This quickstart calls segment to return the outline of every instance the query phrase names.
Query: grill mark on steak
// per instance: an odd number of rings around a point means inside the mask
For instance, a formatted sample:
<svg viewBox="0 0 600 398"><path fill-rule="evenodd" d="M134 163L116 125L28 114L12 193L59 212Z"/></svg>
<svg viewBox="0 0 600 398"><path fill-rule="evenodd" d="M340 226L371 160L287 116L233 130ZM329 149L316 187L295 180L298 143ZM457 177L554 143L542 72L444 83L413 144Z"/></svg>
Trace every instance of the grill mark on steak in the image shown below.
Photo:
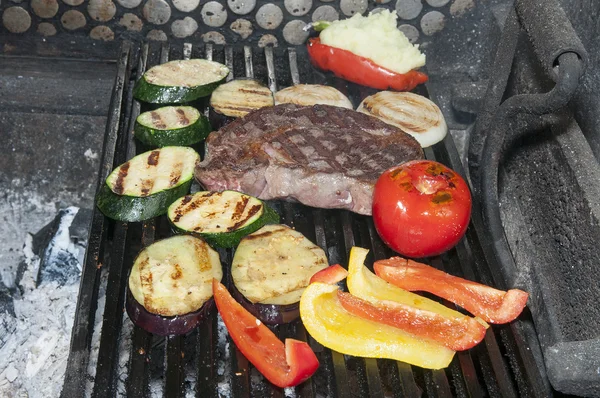
<svg viewBox="0 0 600 398"><path fill-rule="evenodd" d="M282 198L296 200L309 206L327 208L343 208L370 215L373 186L378 177L387 169L409 160L423 158L423 151L415 139L401 130L374 117L348 109L324 105L302 106L291 104L283 104L254 111L211 134L206 141L207 156L196 168L195 176L206 189L222 190L231 189L264 199ZM346 192L336 196L335 191Z"/></svg>
<svg viewBox="0 0 600 398"><path fill-rule="evenodd" d="M120 167L118 174L117 179L114 185L113 190L116 194L123 194L124 190L124 181L128 174L129 168L130 168L130 164L131 163L127 162Z"/></svg>

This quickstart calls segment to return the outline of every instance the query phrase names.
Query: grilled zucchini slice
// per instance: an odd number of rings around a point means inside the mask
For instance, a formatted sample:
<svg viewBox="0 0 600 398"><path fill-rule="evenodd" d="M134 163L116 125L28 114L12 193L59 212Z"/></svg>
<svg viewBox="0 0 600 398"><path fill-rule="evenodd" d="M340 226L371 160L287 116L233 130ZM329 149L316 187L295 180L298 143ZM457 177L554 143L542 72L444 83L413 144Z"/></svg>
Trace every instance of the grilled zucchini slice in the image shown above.
<svg viewBox="0 0 600 398"><path fill-rule="evenodd" d="M275 94L275 104L291 103L303 106L310 106L318 104L322 104L341 107L349 109L354 109L351 101L342 93L338 90L329 86L313 84L299 84L282 89Z"/></svg>
<svg viewBox="0 0 600 398"><path fill-rule="evenodd" d="M171 203L188 192L193 179L194 168L200 160L199 156L192 148L172 146L146 152L136 156L112 171L98 194L97 205L104 215L116 220L135 222L152 218L165 213Z"/></svg>
<svg viewBox="0 0 600 398"><path fill-rule="evenodd" d="M152 67L136 82L133 94L136 99L149 103L164 104L182 103L189 102L210 95L217 86L223 82L229 73L229 69L224 65L217 62L200 59L192 59L188 60L176 60Z"/></svg>
<svg viewBox="0 0 600 398"><path fill-rule="evenodd" d="M271 90L254 79L237 79L221 85L212 93L210 103L211 107L218 113L231 117L242 117L252 111L260 108L274 105L274 99Z"/></svg>
<svg viewBox="0 0 600 398"><path fill-rule="evenodd" d="M246 299L253 303L287 305L299 302L301 296L304 290L308 285L312 275L329 265L324 251L305 237L300 233L284 225L266 225L257 231L243 238L236 250L232 263L231 276L236 287Z"/></svg>
<svg viewBox="0 0 600 398"><path fill-rule="evenodd" d="M211 131L211 127L208 119L195 108L188 106L167 106L150 111L144 112L137 117L134 128L134 133L137 139L147 145L159 147L170 146L186 146L193 145L205 139Z"/></svg>
<svg viewBox="0 0 600 398"><path fill-rule="evenodd" d="M201 237L214 247L228 248L237 246L242 238L265 225L279 222L279 215L257 198L234 191L213 192L201 191L191 195L187 195L175 201L168 209L168 218L178 232L194 234Z"/></svg>
<svg viewBox="0 0 600 398"><path fill-rule="evenodd" d="M148 312L163 316L174 316L187 314L199 310L212 296L212 282L213 278L220 281L222 277L222 270L219 254L201 239L186 235L180 235L158 241L143 249L134 262L129 279L129 288L136 301L141 304Z"/></svg>

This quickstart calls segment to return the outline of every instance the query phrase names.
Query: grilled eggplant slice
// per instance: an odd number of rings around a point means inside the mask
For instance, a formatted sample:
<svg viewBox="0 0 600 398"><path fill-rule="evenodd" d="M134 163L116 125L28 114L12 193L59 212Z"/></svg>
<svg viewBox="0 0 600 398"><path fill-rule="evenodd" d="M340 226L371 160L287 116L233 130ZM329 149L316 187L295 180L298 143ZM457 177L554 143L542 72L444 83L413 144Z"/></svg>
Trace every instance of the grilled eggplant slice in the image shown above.
<svg viewBox="0 0 600 398"><path fill-rule="evenodd" d="M300 233L284 225L266 225L257 231L243 238L236 251L232 262L231 275L235 288L241 293L243 300L238 299L245 308L264 323L271 324L296 319L299 315L299 300L304 290L308 285L312 275L328 266L327 259L323 250L314 244Z"/></svg>
<svg viewBox="0 0 600 398"><path fill-rule="evenodd" d="M134 133L137 139L147 145L156 147L173 146L188 146L193 145L205 139L212 129L207 118L196 109L189 106L167 106L143 113L137 117L134 128Z"/></svg>
<svg viewBox="0 0 600 398"><path fill-rule="evenodd" d="M188 193L193 179L194 170L201 157L190 147L175 147L175 146L158 149L140 154L113 170L98 194L97 205L104 215L116 220L135 222L152 218L167 212L169 205L178 198Z"/></svg>
<svg viewBox="0 0 600 398"><path fill-rule="evenodd" d="M199 59L173 61L152 67L136 82L133 94L136 99L149 103L164 104L185 103L210 95L225 79L229 73L229 69L224 65L217 62Z"/></svg>
<svg viewBox="0 0 600 398"><path fill-rule="evenodd" d="M252 79L237 79L221 85L212 93L210 103L215 112L230 117L242 117L254 110L274 105L273 95L271 90L256 80Z"/></svg>
<svg viewBox="0 0 600 398"><path fill-rule="evenodd" d="M336 106L349 109L353 109L353 105L345 95L335 88L328 86L312 84L299 84L285 88L275 93L275 104L291 103L304 106L310 106L320 104Z"/></svg>
<svg viewBox="0 0 600 398"><path fill-rule="evenodd" d="M201 239L187 235L181 235L158 241L143 249L134 262L129 278L129 300L126 307L130 317L135 324L152 333L161 335L178 334L185 334L195 327L209 311L212 304L212 279L222 280L220 255Z"/></svg>
<svg viewBox="0 0 600 398"><path fill-rule="evenodd" d="M200 236L214 247L230 248L237 246L242 238L265 225L279 222L278 214L257 198L234 191L213 192L201 191L178 199L168 208L168 217L172 224L178 232Z"/></svg>
<svg viewBox="0 0 600 398"><path fill-rule="evenodd" d="M420 143L423 148L428 147L442 140L447 133L447 126L443 114L437 105L433 102L425 97L409 92L399 92L383 91L375 94L364 99L357 109L357 111L376 117L389 124L397 127L411 135Z"/></svg>

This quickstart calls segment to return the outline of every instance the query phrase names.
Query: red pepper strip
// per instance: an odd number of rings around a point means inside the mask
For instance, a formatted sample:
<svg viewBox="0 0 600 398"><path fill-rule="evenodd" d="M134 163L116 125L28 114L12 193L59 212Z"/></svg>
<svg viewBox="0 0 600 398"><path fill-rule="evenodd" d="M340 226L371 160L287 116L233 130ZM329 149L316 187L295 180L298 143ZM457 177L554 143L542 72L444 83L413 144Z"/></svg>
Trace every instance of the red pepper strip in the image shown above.
<svg viewBox="0 0 600 398"><path fill-rule="evenodd" d="M423 291L431 293L457 304L473 314L480 317L487 322L496 324L507 323L517 318L524 308L528 298L528 293L517 289L512 289L506 292L481 284L450 275L425 264L397 257L376 261L374 265L375 273L384 280L406 290L413 291Z"/></svg>
<svg viewBox="0 0 600 398"><path fill-rule="evenodd" d="M348 271L338 264L330 266L315 273L311 278L309 283L320 282L330 284L335 284L346 278L348 275Z"/></svg>
<svg viewBox="0 0 600 398"><path fill-rule="evenodd" d="M213 278L213 295L219 312L233 341L242 353L272 384L283 388L297 385L305 381L317 370L319 363L313 351L307 343L292 339L286 339L285 344L279 340L275 334L240 305L229 293L225 286Z"/></svg>
<svg viewBox="0 0 600 398"><path fill-rule="evenodd" d="M346 80L365 86L383 90L391 89L399 91L409 91L415 88L419 84L425 83L428 79L427 75L421 72L413 70L403 74L397 73L378 65L369 59L364 57L359 56L349 51L321 44L320 38L310 38L307 47L309 55L313 65L323 70L332 72L337 76Z"/></svg>
<svg viewBox="0 0 600 398"><path fill-rule="evenodd" d="M458 319L452 319L433 312L391 301L384 301L374 304L345 292L338 291L338 298L345 310L356 316L398 328L414 335L435 341L455 351L466 350L473 347L483 340L487 329L473 318L465 317Z"/></svg>

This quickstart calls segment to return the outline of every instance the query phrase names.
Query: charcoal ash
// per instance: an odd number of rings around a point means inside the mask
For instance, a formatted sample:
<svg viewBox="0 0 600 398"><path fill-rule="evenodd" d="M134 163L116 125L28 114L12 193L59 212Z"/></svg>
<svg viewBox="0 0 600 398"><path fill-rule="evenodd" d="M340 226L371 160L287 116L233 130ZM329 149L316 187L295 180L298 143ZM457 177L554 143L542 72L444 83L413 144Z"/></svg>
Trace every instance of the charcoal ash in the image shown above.
<svg viewBox="0 0 600 398"><path fill-rule="evenodd" d="M78 207L68 207L59 211L51 222L34 234L27 234L22 250L20 263L11 279L15 283L9 288L0 281L0 397L18 396L41 397L59 396L62 385L56 382L64 377L77 298L82 261L85 251L87 228L91 211L80 212Z"/></svg>

